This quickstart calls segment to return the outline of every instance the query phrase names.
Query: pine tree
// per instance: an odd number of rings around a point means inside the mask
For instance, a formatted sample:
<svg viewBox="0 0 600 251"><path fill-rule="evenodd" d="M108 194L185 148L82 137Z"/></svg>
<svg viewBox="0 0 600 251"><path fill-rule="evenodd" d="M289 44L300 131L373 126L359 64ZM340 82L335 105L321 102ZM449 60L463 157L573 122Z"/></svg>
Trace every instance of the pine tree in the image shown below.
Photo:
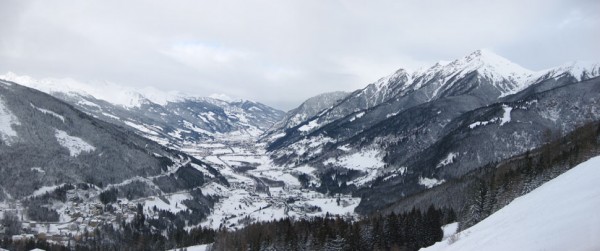
<svg viewBox="0 0 600 251"><path fill-rule="evenodd" d="M385 224L385 234L386 240L388 243L387 248L391 248L391 246L397 245L401 245L404 244L399 242L401 241L400 234L400 229L399 225L398 218L395 213L392 212L392 213L388 215Z"/></svg>
<svg viewBox="0 0 600 251"><path fill-rule="evenodd" d="M332 239L332 238L327 239L323 248L323 250L328 251L341 251L346 249L346 240L339 235L336 235L336 237Z"/></svg>
<svg viewBox="0 0 600 251"><path fill-rule="evenodd" d="M432 245L436 242L441 240L443 237L443 232L441 228L441 213L436 209L432 206L429 207L424 219L425 234L423 237L423 246L428 246Z"/></svg>

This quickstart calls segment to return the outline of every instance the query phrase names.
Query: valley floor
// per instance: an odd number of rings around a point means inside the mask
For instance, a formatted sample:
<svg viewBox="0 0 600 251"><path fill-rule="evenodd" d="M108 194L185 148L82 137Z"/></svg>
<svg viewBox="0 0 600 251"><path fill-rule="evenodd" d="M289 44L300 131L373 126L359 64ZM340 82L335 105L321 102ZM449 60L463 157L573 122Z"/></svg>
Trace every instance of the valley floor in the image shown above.
<svg viewBox="0 0 600 251"><path fill-rule="evenodd" d="M296 176L303 173L311 173L306 168L286 169L273 165L264 151L264 146L256 145L253 140L231 139L184 146L181 150L210 164L220 172L231 183L229 187L212 182L205 184L201 189L204 195L219 196L218 200L207 219L197 225L190 225L185 228L203 227L215 229L225 228L231 230L238 229L255 222L262 222L288 218L301 219L315 216L336 215L351 218L355 216L354 210L361 199L348 196L328 195L302 188ZM182 202L192 198L189 191L185 191L129 200L119 197L118 203L112 203L113 211L109 212L103 210L104 205L98 200L99 193L109 188L97 188L84 191L78 190L67 191L67 200L63 202L55 202L50 206L60 214L58 222L38 222L27 219L23 204L17 201L0 203L0 217L6 212L12 212L22 219L27 234L13 237L16 239L27 239L41 234L58 242L66 242L72 236L80 235L86 231L91 232L98 226L107 223L117 224L123 220L130 221L135 217L137 204L141 204L147 217L158 217L158 213L155 209L176 213L188 209ZM55 190L61 186L41 187L31 196L38 196ZM145 178L137 177L115 185L124 185L135 181L150 182ZM88 198L81 202L72 202L73 197Z"/></svg>
<svg viewBox="0 0 600 251"><path fill-rule="evenodd" d="M296 177L307 170L287 169L273 164L260 145L258 147L252 143L245 144L239 143L235 146L215 142L214 144L203 144L201 149L195 151L190 148L183 148L190 154L205 161L210 163L223 174L231 185L229 188L213 183L209 184L202 188L203 193L207 195L217 195L223 198L216 205L208 220L204 222L202 226L216 229L222 227L237 229L253 222L275 220L285 218L300 218L329 215L339 215L349 217L355 216L354 209L359 203L361 199L347 196L331 196L303 188Z"/></svg>

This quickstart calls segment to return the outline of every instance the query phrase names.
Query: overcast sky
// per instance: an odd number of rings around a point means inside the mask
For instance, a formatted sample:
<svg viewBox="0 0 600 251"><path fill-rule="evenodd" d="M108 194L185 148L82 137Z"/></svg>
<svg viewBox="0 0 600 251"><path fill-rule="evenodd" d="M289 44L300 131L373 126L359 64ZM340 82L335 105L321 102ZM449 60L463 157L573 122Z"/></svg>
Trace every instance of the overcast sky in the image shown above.
<svg viewBox="0 0 600 251"><path fill-rule="evenodd" d="M0 0L0 74L9 71L38 78L50 77L57 78L71 77L81 81L108 81L132 87L152 86L165 91L175 90L202 96L218 93L254 100L285 110L295 107L305 99L323 92L358 89L400 68L414 69L431 65L437 61L458 58L480 48L489 49L529 69L538 70L575 60L600 60L600 0L578 0L426 1L330 1L324 0L274 1L200 1L194 0L144 1L102 0L94 1Z"/></svg>

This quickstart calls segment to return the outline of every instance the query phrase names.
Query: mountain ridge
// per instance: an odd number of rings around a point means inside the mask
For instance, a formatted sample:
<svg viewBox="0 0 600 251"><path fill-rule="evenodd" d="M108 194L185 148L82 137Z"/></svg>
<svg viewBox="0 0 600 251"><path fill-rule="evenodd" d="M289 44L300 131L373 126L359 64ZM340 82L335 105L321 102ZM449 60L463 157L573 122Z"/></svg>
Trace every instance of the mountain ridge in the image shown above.
<svg viewBox="0 0 600 251"><path fill-rule="evenodd" d="M563 134L589 120L599 120L598 114L594 112L594 97L600 94L595 85L599 75L596 63L571 63L538 72L531 71L512 65L500 75L489 71L498 67L489 67L479 59L491 58L500 65L506 65L506 59L497 57L484 51L477 51L464 57L445 64L436 64L416 78L411 78L411 74L402 69L381 79L380 84L399 75L402 80L383 87L394 85L394 89L384 93L395 92L395 96L372 107L350 111L346 114L337 114L340 118L328 122L326 113L336 108L331 108L286 131L285 135L271 142L267 149L275 163L292 169L297 167L310 166L318 170L313 173L330 192L348 193L355 188L364 187L354 195L360 195L363 199L357 210L364 214L377 209L377 201L399 200L404 196L434 186L487 163L519 154L531 147L539 146L544 129ZM366 89L376 85L372 84L364 89L357 90L336 105L338 106L362 95ZM393 199L374 195L389 190L399 191ZM504 147L510 138L523 141L513 148ZM486 137L502 143L489 146L482 145ZM367 161L368 165L349 165L354 161ZM584 99L579 102L572 102L573 94ZM347 106L362 107L358 102ZM473 116L467 123L464 116ZM336 172L332 179L326 177ZM458 171L456 163L462 163ZM529 121L530 125L525 125L523 121ZM568 122L560 117L570 118ZM491 152L485 149L497 149ZM475 138L474 133L481 134Z"/></svg>
<svg viewBox="0 0 600 251"><path fill-rule="evenodd" d="M179 147L185 144L196 143L216 138L224 138L239 137L252 138L264 132L283 117L283 112L258 102L240 99L228 99L221 96L201 97L186 95L176 92L165 93L153 88L146 88L138 90L106 82L96 86L71 79L45 79L37 80L27 76L20 76L10 73L0 77L9 80L43 91L70 103L85 112L106 121L135 129L139 133L158 142L166 145Z"/></svg>

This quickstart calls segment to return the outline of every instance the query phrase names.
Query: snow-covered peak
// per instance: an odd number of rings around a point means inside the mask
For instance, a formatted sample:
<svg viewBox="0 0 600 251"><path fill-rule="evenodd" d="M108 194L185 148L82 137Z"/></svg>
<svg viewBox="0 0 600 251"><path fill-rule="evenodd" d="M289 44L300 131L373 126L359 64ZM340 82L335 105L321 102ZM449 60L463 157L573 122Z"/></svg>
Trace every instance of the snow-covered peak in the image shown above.
<svg viewBox="0 0 600 251"><path fill-rule="evenodd" d="M0 78L10 81L32 88L48 93L62 93L72 95L92 96L98 99L104 100L111 103L128 107L135 107L140 105L147 101L141 94L132 89L127 88L108 82L97 82L83 83L70 78L52 78L36 79L29 76L19 75L9 72L4 75L0 75Z"/></svg>
<svg viewBox="0 0 600 251"><path fill-rule="evenodd" d="M420 70L413 73L412 77L416 81L410 86L415 90L435 82L437 92L432 93L431 98L434 98L441 93L440 90L449 89L453 83L451 79L459 79L473 72L477 72L479 76L488 80L503 94L512 92L517 89L522 89L529 79L534 75L533 71L524 68L516 64L505 58L500 56L489 50L481 49L473 52L461 58L451 61L440 61L429 68Z"/></svg>
<svg viewBox="0 0 600 251"><path fill-rule="evenodd" d="M138 90L141 95L152 102L163 106L170 102L176 102L185 100L193 98L193 97L182 93L177 91L173 91L165 92L161 90L157 89L153 87L146 87Z"/></svg>
<svg viewBox="0 0 600 251"><path fill-rule="evenodd" d="M411 75L410 74L407 70L400 68L402 69L399 69L393 73L385 77L381 78L376 82L375 81L375 85L381 88L387 85L391 82L393 82L401 78L409 77Z"/></svg>
<svg viewBox="0 0 600 251"><path fill-rule="evenodd" d="M369 107L375 105L388 99L405 90L409 87L412 82L411 73L406 70L401 68L388 76L384 77L362 89L358 96L363 95L367 99L366 101Z"/></svg>
<svg viewBox="0 0 600 251"><path fill-rule="evenodd" d="M215 99L227 102L229 103L234 102L241 102L245 100L243 100L238 98L234 98L225 94L220 93L217 93L209 95L209 98Z"/></svg>
<svg viewBox="0 0 600 251"><path fill-rule="evenodd" d="M403 90L407 88L408 88L408 83L412 82L411 73L406 70L401 68L392 74L380 80L379 82L380 87L377 89L385 89L384 85L387 86L393 85L395 83L403 83L400 88ZM382 84L381 80L385 81Z"/></svg>
<svg viewBox="0 0 600 251"><path fill-rule="evenodd" d="M595 77L600 76L600 62L586 61L572 61L574 62L569 62L557 67L549 69L550 70L540 71L547 77L557 77L566 73L568 73L579 81Z"/></svg>
<svg viewBox="0 0 600 251"><path fill-rule="evenodd" d="M512 81L521 82L533 74L534 72L520 66L501 56L500 56L489 50L481 49L473 52L465 57L455 60L444 66L445 70L452 72L457 72L468 73L476 70L481 74L495 81L512 80Z"/></svg>
<svg viewBox="0 0 600 251"><path fill-rule="evenodd" d="M172 102L193 98L178 92L165 92L152 87L147 87L139 89L128 87L105 81L86 82L82 82L69 78L51 78L37 79L24 75L19 75L9 72L3 75L0 75L0 79L4 79L10 81L32 88L48 93L62 93L70 95L92 96L97 99L103 100L116 105L120 105L128 108L141 106L142 104L150 102L162 105Z"/></svg>
<svg viewBox="0 0 600 251"><path fill-rule="evenodd" d="M527 79L517 88L510 92L503 94L503 96L514 94L520 91L533 84L547 79L556 78L566 75L569 75L573 77L578 81L586 80L587 79L600 76L600 62L586 61L573 61L564 64L560 66L538 71L534 73Z"/></svg>
<svg viewBox="0 0 600 251"><path fill-rule="evenodd" d="M452 61L442 60L439 61L435 63L437 64L434 65L441 66L445 66L451 63L452 63Z"/></svg>

